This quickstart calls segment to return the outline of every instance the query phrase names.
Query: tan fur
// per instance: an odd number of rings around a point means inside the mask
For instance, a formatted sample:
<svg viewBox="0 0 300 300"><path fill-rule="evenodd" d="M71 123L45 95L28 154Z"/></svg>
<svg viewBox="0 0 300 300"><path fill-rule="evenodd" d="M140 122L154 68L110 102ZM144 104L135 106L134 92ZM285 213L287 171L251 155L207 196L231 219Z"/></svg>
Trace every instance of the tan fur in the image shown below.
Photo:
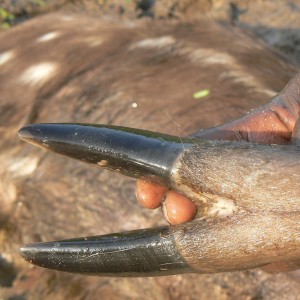
<svg viewBox="0 0 300 300"><path fill-rule="evenodd" d="M55 14L33 19L0 35L0 114L1 150L0 188L1 220L0 241L1 259L10 266L4 273L13 277L0 292L2 298L22 296L32 299L99 299L99 297L113 299L138 299L142 296L149 299L180 299L186 298L209 299L247 299L262 294L271 299L299 294L299 284L287 275L272 276L260 271L202 276L189 275L150 279L102 279L63 274L32 267L21 260L18 254L18 247L22 243L60 239L83 235L93 235L158 225L163 222L159 213L146 211L139 207L134 196L134 182L129 179L51 154L43 152L19 141L16 135L19 128L26 123L41 122L85 122L113 124L186 135L200 128L213 126L237 117L267 101L269 92L279 92L296 71L292 64L256 40L235 29L226 28L206 19L193 24L164 21L156 23L149 21L112 21L79 15ZM210 95L200 100L193 99L193 93L203 89L210 89ZM151 39L153 47L133 47ZM203 53L218 53L217 59L208 58ZM286 293L276 289L287 285L290 290ZM232 58L231 63L223 63L228 56ZM49 39L49 32L58 34Z"/></svg>
<svg viewBox="0 0 300 300"><path fill-rule="evenodd" d="M174 187L181 191L183 186L189 186L190 195L200 207L198 219L183 227L182 232L177 239L180 252L199 273L247 269L275 262L287 262L299 259L300 255L300 226L299 222L300 212L299 208L300 200L299 179L300 181L299 147L292 145L256 145L243 142L231 142L219 141L202 143L195 141L195 145L184 152L181 159ZM224 209L216 212L212 208L219 204ZM229 204L231 213L223 214Z"/></svg>

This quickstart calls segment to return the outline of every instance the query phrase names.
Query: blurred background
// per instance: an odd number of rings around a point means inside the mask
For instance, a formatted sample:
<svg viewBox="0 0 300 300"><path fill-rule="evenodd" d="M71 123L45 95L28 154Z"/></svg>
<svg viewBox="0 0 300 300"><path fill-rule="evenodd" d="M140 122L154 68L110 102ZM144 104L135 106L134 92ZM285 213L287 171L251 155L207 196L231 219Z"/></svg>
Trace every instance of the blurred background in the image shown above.
<svg viewBox="0 0 300 300"><path fill-rule="evenodd" d="M28 19L39 15L57 11L82 13L97 16L101 16L106 15L132 19L148 17L155 19L174 19L184 21L194 21L201 18L204 14L208 14L220 21L248 30L265 41L273 47L282 51L290 57L295 63L299 64L299 22L300 1L296 0L284 0L280 1L264 0L238 0L234 1L226 0L166 0L164 1L154 0L66 0L1 0L0 7L0 18L1 30L6 30L15 25Z"/></svg>
<svg viewBox="0 0 300 300"><path fill-rule="evenodd" d="M199 129L217 125L240 116L265 102L278 93L298 70L300 62L300 0L253 0L249 1L205 0L106 0L0 0L0 248L0 300L51 299L194 299L297 300L300 294L300 276L298 271L271 274L258 269L239 272L203 275L190 274L156 278L100 278L61 273L32 266L22 260L18 254L18 247L25 243L108 233L162 225L166 225L159 211L148 211L140 207L135 198L135 182L131 179L41 151L19 141L16 131L25 124L36 122L85 122L115 124L165 132L176 135L187 135Z"/></svg>

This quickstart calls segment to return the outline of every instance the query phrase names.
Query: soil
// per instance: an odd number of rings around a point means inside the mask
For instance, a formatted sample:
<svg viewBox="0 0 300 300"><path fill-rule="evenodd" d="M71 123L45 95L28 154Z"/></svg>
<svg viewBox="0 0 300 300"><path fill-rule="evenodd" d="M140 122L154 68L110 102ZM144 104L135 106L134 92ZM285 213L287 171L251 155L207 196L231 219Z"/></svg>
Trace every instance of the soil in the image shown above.
<svg viewBox="0 0 300 300"><path fill-rule="evenodd" d="M266 1L254 0L252 1L246 0L171 0L160 1L154 0L70 0L2 0L0 8L0 25L2 22L2 31L35 16L55 11L63 11L74 12L99 16L115 16L132 19L148 17L156 19L177 19L190 22L201 18L202 14L208 14L226 25L229 24L242 28L262 39L271 46L287 55L295 64L300 65L300 0L287 1L289 0L281 1L264 0Z"/></svg>

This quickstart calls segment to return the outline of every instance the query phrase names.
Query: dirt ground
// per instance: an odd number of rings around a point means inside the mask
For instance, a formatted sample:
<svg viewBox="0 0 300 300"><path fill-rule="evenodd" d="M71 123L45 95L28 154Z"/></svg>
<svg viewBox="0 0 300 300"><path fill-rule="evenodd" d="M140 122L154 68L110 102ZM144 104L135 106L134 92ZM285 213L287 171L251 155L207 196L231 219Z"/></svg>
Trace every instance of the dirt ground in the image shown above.
<svg viewBox="0 0 300 300"><path fill-rule="evenodd" d="M177 19L190 22L201 18L202 14L207 14L225 24L231 24L237 26L246 30L261 38L271 46L281 51L290 57L292 61L299 65L300 63L300 31L299 27L300 23L300 0L286 1L258 0L167 0L163 1L155 0L95 0L91 1L81 0L22 0L18 1L8 0L2 0L0 6L0 22L2 30L8 29L9 27L41 14L56 11L76 12L98 16L115 16L132 19L144 17L149 17L157 19Z"/></svg>
<svg viewBox="0 0 300 300"><path fill-rule="evenodd" d="M103 173L82 164L49 155L16 141L16 130L26 122L49 121L115 123L133 127L147 125L147 129L178 134L178 129L168 117L161 118L160 112L166 109L179 124L185 124L188 132L208 126L213 126L242 115L278 92L297 70L300 63L299 47L300 43L300 1L280 1L264 0L246 1L208 0L124 1L2 0L0 8L0 16L2 25L0 53L13 48L21 55L0 70L0 130L2 137L0 148L1 169L0 176L0 213L0 300L48 299L140 299L142 294L147 299L196 299L299 300L299 271L272 275L259 270L208 275L182 275L160 278L106 278L86 277L49 271L30 266L21 260L16 250L21 243L62 238L65 234L69 236L102 234L115 231L135 229L142 225L152 227L162 223L160 214L145 212L136 204L133 181ZM46 85L25 79L20 74L38 61L46 62L50 54L62 71ZM29 42L44 36L43 25L51 32L65 31L69 39L61 37L50 46L40 43L33 46ZM139 40L147 40L150 31L151 38L162 36L164 44L157 49L140 47ZM197 103L189 96L198 89L204 89L209 86L211 93L207 100ZM198 51L206 48L206 44L217 53L220 64L211 67L200 58L208 60L212 52ZM100 48L102 40L92 40L100 31L108 41L108 46ZM60 17L65 13L76 13L77 20L66 22ZM130 26L138 18L144 20L133 35ZM15 78L21 78L20 88L16 88ZM253 45L261 37L269 46L258 43ZM83 47L81 41L85 40L92 47ZM134 110L132 103L137 103L141 110ZM115 41L111 33L115 32L119 38ZM211 25L210 20L217 20L217 25ZM121 54L119 49L132 49ZM112 27L109 22L121 21ZM103 199L99 195L110 195ZM41 14L46 18L39 21ZM185 106L180 105L185 98ZM210 114L216 115L213 121ZM66 215L70 223L66 224Z"/></svg>

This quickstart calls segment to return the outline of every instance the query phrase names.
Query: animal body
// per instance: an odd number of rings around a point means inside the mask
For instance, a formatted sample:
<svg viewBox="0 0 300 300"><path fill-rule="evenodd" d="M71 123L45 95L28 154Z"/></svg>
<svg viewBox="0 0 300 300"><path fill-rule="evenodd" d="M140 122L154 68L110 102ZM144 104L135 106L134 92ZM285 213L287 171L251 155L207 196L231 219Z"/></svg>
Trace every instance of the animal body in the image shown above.
<svg viewBox="0 0 300 300"><path fill-rule="evenodd" d="M23 243L64 239L76 236L96 235L155 226L164 224L159 213L146 211L137 204L134 195L134 182L130 179L41 151L19 141L16 136L17 130L25 124L41 122L79 122L113 124L163 132L169 134L185 136L199 129L214 126L235 118L264 103L281 90L297 70L285 57L274 51L261 42L231 27L223 27L207 18L192 24L169 21L154 22L150 20L132 21L109 20L80 15L51 14L34 19L14 28L0 36L0 116L2 139L0 146L2 167L0 171L1 210L0 215L1 226L0 245L2 274L0 296L5 299L20 297L31 299L96 299L100 297L112 299L136 299L142 296L149 299L259 299L295 299L299 294L299 284L296 273L271 275L258 270L208 275L181 275L159 278L98 278L78 276L31 267L21 259L18 253L19 246ZM208 96L195 100L192 94L202 90L209 90Z"/></svg>

